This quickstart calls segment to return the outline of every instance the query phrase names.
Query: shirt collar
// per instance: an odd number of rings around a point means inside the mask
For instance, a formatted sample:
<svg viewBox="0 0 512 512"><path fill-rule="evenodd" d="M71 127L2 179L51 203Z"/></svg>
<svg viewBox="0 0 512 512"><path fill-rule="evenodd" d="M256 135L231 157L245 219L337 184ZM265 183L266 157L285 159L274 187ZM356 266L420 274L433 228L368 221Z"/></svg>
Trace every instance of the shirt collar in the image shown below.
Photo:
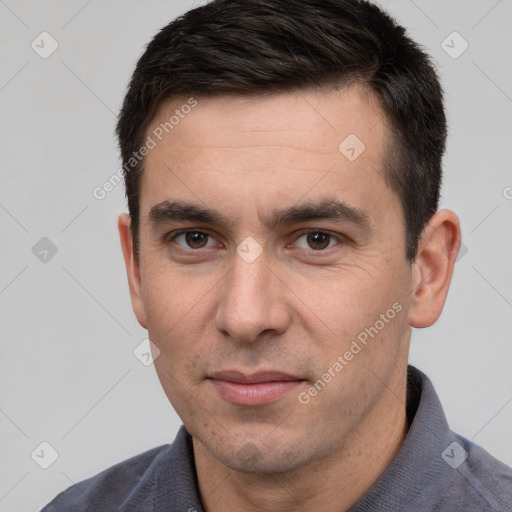
<svg viewBox="0 0 512 512"><path fill-rule="evenodd" d="M448 424L438 397L431 382L427 376L413 366L409 366L407 382L407 413L410 423L409 431L399 451L390 465L372 487L349 512L391 511L395 512L403 510L424 510L418 506L424 502L432 507L432 492L426 492L427 488L436 487L436 495L441 491L438 487L443 480L442 475L447 473L448 467L440 455L450 442L449 437L450 433Z"/></svg>

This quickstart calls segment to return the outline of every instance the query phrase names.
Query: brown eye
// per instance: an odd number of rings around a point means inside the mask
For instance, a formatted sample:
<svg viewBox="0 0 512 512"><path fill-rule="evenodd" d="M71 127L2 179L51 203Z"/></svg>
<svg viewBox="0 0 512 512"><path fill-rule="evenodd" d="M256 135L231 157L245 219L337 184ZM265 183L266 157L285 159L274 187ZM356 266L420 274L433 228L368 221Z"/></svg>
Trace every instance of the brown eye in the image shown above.
<svg viewBox="0 0 512 512"><path fill-rule="evenodd" d="M198 232L186 232L185 237L186 243L192 248L203 248L206 244L208 239L208 235Z"/></svg>
<svg viewBox="0 0 512 512"><path fill-rule="evenodd" d="M216 244L215 240L209 235L205 233L198 231L184 231L174 236L172 240L181 247L185 249L202 249L202 248L215 246Z"/></svg>
<svg viewBox="0 0 512 512"><path fill-rule="evenodd" d="M320 232L313 232L307 234L307 242L310 247L315 250L321 250L326 248L330 245L331 237L329 234Z"/></svg>
<svg viewBox="0 0 512 512"><path fill-rule="evenodd" d="M344 236L340 234L338 236L325 231L314 230L310 230L302 233L296 240L293 245L299 248L308 251L319 252L325 251L334 247L337 245L343 245L344 240Z"/></svg>

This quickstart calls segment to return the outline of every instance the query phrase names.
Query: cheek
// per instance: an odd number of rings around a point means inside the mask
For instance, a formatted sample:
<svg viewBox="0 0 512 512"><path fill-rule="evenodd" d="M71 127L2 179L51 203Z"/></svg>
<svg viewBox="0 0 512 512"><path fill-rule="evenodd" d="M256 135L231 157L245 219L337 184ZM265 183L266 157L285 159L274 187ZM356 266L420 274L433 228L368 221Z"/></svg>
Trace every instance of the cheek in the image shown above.
<svg viewBox="0 0 512 512"><path fill-rule="evenodd" d="M293 287L294 292L303 305L301 308L311 324L317 324L317 328L328 337L341 341L349 339L366 327L369 322L373 323L394 303L391 299L394 293L390 288L389 276L384 275L374 268L355 266L347 267L337 268L330 272L319 273L315 276L310 276L296 281Z"/></svg>
<svg viewBox="0 0 512 512"><path fill-rule="evenodd" d="M158 348L160 353L153 363L163 389L172 405L181 417L189 418L190 414L203 410L206 406L201 395L194 385L199 382L198 369L204 351L201 342L209 314L205 309L208 305L204 287L194 285L194 280L183 279L175 273L160 271L147 281L143 293L148 323L148 333L151 340Z"/></svg>
<svg viewBox="0 0 512 512"><path fill-rule="evenodd" d="M150 338L163 352L176 353L186 355L187 351L183 350L184 346L192 348L194 339L198 338L207 321L208 295L207 291L211 288L205 281L187 276L168 266L163 265L158 268L146 273L146 277L143 281L142 293Z"/></svg>

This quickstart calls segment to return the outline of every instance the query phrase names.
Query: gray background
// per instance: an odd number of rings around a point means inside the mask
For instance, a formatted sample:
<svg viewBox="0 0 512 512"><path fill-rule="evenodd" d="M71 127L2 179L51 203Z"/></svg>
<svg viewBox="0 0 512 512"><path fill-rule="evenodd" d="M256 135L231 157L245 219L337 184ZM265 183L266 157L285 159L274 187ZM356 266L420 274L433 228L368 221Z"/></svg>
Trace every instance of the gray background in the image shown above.
<svg viewBox="0 0 512 512"><path fill-rule="evenodd" d="M132 69L144 46L157 30L194 3L189 1L44 1L0 0L0 173L0 219L2 231L0 278L1 319L0 396L0 511L18 512L38 509L64 488L134 454L172 440L180 423L162 391L152 366L146 367L132 353L146 335L132 314L116 226L117 214L125 209L123 185L119 185L102 200L94 199L92 191L120 168L113 128ZM438 65L445 89L450 131L441 206L453 209L461 219L465 253L458 261L444 313L434 327L413 332L411 361L432 377L453 429L477 442L506 463L512 465L512 315L512 200L511 149L512 107L511 36L512 0L446 1L399 0L382 2L409 30L410 35L426 47ZM30 47L43 30L49 32L60 46L45 60ZM60 455L46 470L39 465L51 462L51 450L39 444L46 440ZM31 251L42 237L50 238L58 253L44 253L46 241ZM458 32L470 46L456 58L464 43L453 31Z"/></svg>

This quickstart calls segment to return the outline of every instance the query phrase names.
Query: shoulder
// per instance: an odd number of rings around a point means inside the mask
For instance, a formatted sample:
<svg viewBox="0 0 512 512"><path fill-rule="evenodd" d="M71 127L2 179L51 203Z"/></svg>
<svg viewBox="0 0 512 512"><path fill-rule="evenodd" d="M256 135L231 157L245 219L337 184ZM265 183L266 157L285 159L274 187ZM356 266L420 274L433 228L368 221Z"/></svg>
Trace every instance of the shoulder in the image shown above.
<svg viewBox="0 0 512 512"><path fill-rule="evenodd" d="M455 506L459 504L465 504L467 512L486 510L498 512L509 512L512 501L512 468L498 460L481 447L469 440L452 432L454 441L443 451L443 459L451 466L451 476L442 501L443 505Z"/></svg>
<svg viewBox="0 0 512 512"><path fill-rule="evenodd" d="M171 445L166 444L149 450L112 466L93 477L73 485L61 493L41 511L44 512L80 512L118 509L137 491L151 486L151 482L159 467L170 455Z"/></svg>
<svg viewBox="0 0 512 512"><path fill-rule="evenodd" d="M390 500L396 510L428 510L434 512L511 512L512 494L512 468L501 462L475 443L450 430L440 402L431 382L426 375L410 365L408 369L407 413L411 426L407 437L392 465L381 480L383 484L376 486L377 493L372 494L374 501L389 492L400 497L403 508L396 506L396 501ZM403 507L403 503L407 503L407 508Z"/></svg>

